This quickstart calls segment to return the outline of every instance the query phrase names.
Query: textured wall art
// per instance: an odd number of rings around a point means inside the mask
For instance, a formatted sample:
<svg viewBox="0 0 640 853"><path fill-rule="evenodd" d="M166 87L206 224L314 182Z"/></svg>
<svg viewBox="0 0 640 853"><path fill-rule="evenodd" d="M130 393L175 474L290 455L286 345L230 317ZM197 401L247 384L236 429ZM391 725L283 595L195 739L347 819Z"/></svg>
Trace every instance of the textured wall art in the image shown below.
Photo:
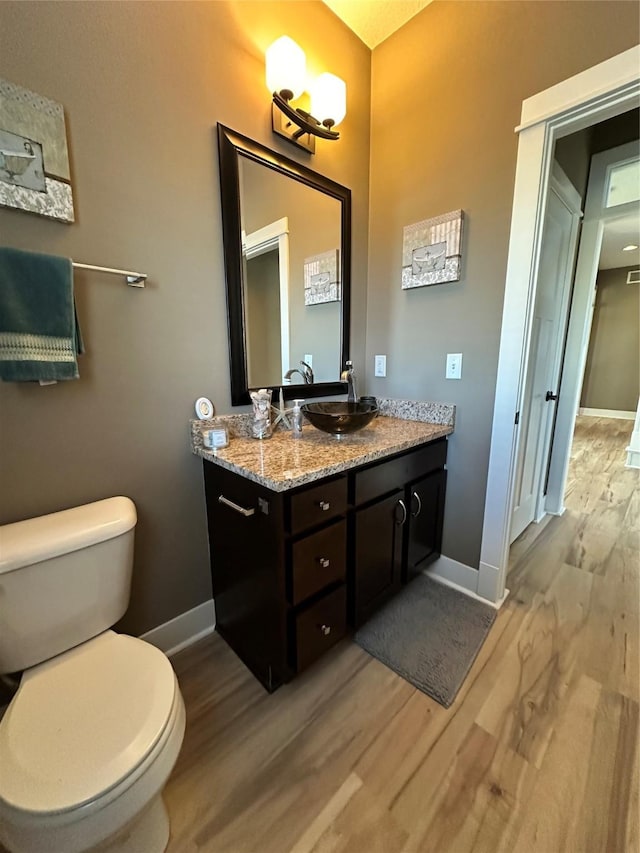
<svg viewBox="0 0 640 853"><path fill-rule="evenodd" d="M304 259L304 283L305 305L312 305L340 301L341 297L338 269L338 260L339 250L335 249Z"/></svg>
<svg viewBox="0 0 640 853"><path fill-rule="evenodd" d="M460 280L463 222L464 215L461 209L446 214L419 222L403 228L402 290Z"/></svg>
<svg viewBox="0 0 640 853"><path fill-rule="evenodd" d="M64 114L61 104L0 78L0 206L17 209L67 222L74 222L74 214Z"/></svg>

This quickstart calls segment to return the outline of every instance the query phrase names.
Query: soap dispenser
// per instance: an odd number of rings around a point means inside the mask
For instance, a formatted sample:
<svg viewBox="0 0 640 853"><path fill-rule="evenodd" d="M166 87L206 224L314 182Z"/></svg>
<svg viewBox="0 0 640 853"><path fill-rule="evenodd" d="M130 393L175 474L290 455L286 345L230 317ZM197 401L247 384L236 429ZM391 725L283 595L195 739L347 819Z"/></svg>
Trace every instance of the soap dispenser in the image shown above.
<svg viewBox="0 0 640 853"><path fill-rule="evenodd" d="M300 399L295 399L292 414L292 438L297 439L302 437L302 416L301 405L304 401Z"/></svg>

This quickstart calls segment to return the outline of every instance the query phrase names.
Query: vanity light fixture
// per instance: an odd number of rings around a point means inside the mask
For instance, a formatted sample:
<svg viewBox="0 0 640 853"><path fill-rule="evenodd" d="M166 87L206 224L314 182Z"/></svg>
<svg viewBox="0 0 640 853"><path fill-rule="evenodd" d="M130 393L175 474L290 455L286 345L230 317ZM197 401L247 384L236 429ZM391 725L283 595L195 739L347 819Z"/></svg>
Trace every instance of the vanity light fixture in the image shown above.
<svg viewBox="0 0 640 853"><path fill-rule="evenodd" d="M634 244L630 244L624 247L623 247L622 251L633 251L639 248L638 247L638 246Z"/></svg>
<svg viewBox="0 0 640 853"><path fill-rule="evenodd" d="M272 111L272 130L293 144L315 154L315 136L332 141L339 139L339 133L334 129L346 116L346 86L343 80L328 72L324 73L307 85L306 74L306 58L303 50L289 36L281 36L266 50L266 81L273 98ZM307 88L310 95L310 111L295 107L290 103L297 99Z"/></svg>

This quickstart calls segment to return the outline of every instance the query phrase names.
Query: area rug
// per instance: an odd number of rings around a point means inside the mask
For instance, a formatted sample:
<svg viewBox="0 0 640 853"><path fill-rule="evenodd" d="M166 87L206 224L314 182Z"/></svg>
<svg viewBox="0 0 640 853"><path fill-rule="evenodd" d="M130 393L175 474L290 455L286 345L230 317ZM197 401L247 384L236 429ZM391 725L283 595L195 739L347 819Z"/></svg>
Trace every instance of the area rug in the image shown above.
<svg viewBox="0 0 640 853"><path fill-rule="evenodd" d="M420 574L414 579L393 599L356 632L355 640L362 648L419 689L447 708L452 704L496 618L496 609Z"/></svg>

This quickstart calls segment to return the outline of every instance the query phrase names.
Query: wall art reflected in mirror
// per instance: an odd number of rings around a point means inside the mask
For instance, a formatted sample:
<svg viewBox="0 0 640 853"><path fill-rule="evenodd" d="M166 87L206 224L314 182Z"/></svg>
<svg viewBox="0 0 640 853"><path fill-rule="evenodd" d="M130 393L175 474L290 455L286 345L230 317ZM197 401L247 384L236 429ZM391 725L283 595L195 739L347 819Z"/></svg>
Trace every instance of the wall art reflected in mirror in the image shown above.
<svg viewBox="0 0 640 853"><path fill-rule="evenodd" d="M344 392L345 386L339 376L349 355L350 264L351 199L350 190L218 124L222 213L229 333L232 405L250 403L249 389L262 387L283 388L286 397L312 397Z"/></svg>

